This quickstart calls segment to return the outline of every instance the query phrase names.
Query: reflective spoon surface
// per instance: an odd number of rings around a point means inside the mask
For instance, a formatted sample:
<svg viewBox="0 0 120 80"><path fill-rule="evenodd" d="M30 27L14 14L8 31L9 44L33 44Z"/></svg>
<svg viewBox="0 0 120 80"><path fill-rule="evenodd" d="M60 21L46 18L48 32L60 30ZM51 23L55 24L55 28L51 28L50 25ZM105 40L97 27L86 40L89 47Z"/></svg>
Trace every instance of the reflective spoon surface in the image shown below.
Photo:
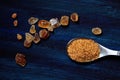
<svg viewBox="0 0 120 80"><path fill-rule="evenodd" d="M112 50L105 47L100 44L99 45L101 51L100 52L99 58L110 55L119 56L120 56L120 51Z"/></svg>

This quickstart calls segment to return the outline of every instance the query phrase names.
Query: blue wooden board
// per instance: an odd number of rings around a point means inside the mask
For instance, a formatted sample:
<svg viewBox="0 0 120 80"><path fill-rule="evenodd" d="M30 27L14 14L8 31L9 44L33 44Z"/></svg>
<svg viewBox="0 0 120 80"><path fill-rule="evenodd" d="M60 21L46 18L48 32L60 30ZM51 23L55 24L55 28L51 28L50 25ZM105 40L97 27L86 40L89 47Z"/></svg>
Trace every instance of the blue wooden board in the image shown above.
<svg viewBox="0 0 120 80"><path fill-rule="evenodd" d="M67 55L66 50L66 46L69 40L73 38L80 37L90 38L103 45L111 49L118 50L120 50L120 1L118 0L64 0L1 0L0 3L0 80L120 80L120 57L115 56L111 56L105 57L94 62L85 64L77 63L71 60L70 59ZM55 29L54 33L51 33L50 38L46 40L42 40L38 45L33 44L31 48L28 49L24 48L23 44L23 40L19 42L16 38L16 34L19 33L23 35L27 32L29 31L30 26L27 21L29 17L34 16L34 17L38 17L40 19L44 19L48 20L55 17L59 18L59 20L62 15L69 15L74 12L76 12L79 14L80 18L79 22L77 23L70 22L69 26L65 28L64 27L60 27L56 29ZM17 65L16 64L14 58L17 52L23 53L26 55L28 64L23 68ZM100 36L94 36L91 32L91 28L98 26L102 28L103 32L104 33ZM11 19L11 15L14 11L18 13L18 19L19 23L18 27L14 27L12 23L14 19ZM41 29L37 27L37 32Z"/></svg>

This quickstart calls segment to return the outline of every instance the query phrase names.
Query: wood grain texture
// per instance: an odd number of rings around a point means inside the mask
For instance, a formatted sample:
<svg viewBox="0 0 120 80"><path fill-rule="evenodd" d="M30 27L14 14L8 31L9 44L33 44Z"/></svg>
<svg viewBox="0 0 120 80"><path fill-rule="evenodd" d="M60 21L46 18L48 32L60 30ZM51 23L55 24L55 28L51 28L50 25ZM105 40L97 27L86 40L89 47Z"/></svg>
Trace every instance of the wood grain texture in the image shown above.
<svg viewBox="0 0 120 80"><path fill-rule="evenodd" d="M112 56L105 57L94 62L85 64L77 63L69 59L66 52L66 48L67 42L73 38L80 37L90 38L95 40L97 42L111 49L118 50L120 50L120 36L119 38L120 32L120 4L119 0L65 0L1 0L0 3L0 11L1 9L0 18L0 80L120 80L120 57ZM78 23L74 23L70 22L70 25L66 28L61 27L57 29L55 29L54 33L52 33L50 38L48 40L42 41L37 45L33 44L31 48L27 49L23 47L23 41L19 41L15 38L17 33L21 33L23 35L27 32L29 31L30 26L27 21L29 17L34 16L34 17L38 17L40 19L44 19L48 20L54 17L58 17L59 18L59 20L62 15L69 15L74 12L77 12L80 16L80 20ZM26 55L28 64L25 68L21 68L20 66L16 65L14 58L17 52L20 52L25 54ZM19 26L16 28L12 26L13 19L11 19L11 15L14 11L18 13ZM95 26L100 26L103 30L103 34L100 36L94 36L91 32L92 27L97 27ZM37 27L37 31L41 30Z"/></svg>

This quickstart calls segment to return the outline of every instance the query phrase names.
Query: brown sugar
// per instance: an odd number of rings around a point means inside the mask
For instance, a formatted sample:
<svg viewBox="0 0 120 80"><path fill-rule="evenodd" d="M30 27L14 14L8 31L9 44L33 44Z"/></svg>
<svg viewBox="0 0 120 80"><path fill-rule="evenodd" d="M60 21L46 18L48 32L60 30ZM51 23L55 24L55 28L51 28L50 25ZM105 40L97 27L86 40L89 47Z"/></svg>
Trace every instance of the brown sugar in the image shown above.
<svg viewBox="0 0 120 80"><path fill-rule="evenodd" d="M61 24L60 23L58 19L59 18L53 18L49 20L49 21L51 25L51 26L47 28L50 29L52 27L52 28L56 28L60 27Z"/></svg>
<svg viewBox="0 0 120 80"><path fill-rule="evenodd" d="M93 29L92 27L92 32L94 35L98 35L102 34L102 29L98 27L94 27Z"/></svg>
<svg viewBox="0 0 120 80"><path fill-rule="evenodd" d="M39 35L41 39L47 39L50 35L49 31L45 30L47 29L43 29L39 31Z"/></svg>
<svg viewBox="0 0 120 80"><path fill-rule="evenodd" d="M32 34L35 34L36 32L36 30L35 25L31 25L29 32Z"/></svg>
<svg viewBox="0 0 120 80"><path fill-rule="evenodd" d="M25 39L29 42L27 43L31 43L32 42L34 38L32 34L31 36L31 34L26 32L25 35Z"/></svg>
<svg viewBox="0 0 120 80"><path fill-rule="evenodd" d="M70 15L70 19L74 22L77 22L79 17L77 13L73 13Z"/></svg>
<svg viewBox="0 0 120 80"><path fill-rule="evenodd" d="M63 26L68 26L69 24L69 16L62 16L60 20L60 24Z"/></svg>
<svg viewBox="0 0 120 80"><path fill-rule="evenodd" d="M25 55L20 53L17 53L15 57L16 64L17 64L23 67L27 64L26 63Z"/></svg>
<svg viewBox="0 0 120 80"><path fill-rule="evenodd" d="M17 39L20 40L22 39L22 35L21 34L17 34Z"/></svg>
<svg viewBox="0 0 120 80"><path fill-rule="evenodd" d="M97 44L94 40L88 39L84 39L80 38L78 39L73 40L68 44L67 48L68 56L73 60L79 62L89 62L94 60L98 58L100 53L100 49L98 43Z"/></svg>
<svg viewBox="0 0 120 80"><path fill-rule="evenodd" d="M33 42L36 44L40 42L41 39L40 38L38 33L35 33L34 36Z"/></svg>
<svg viewBox="0 0 120 80"><path fill-rule="evenodd" d="M51 26L50 22L46 20L39 20L38 25L40 28L47 28Z"/></svg>
<svg viewBox="0 0 120 80"><path fill-rule="evenodd" d="M26 40L24 40L24 47L29 48L31 45L33 43Z"/></svg>
<svg viewBox="0 0 120 80"><path fill-rule="evenodd" d="M18 20L14 20L13 23L13 24L16 28L18 25Z"/></svg>
<svg viewBox="0 0 120 80"><path fill-rule="evenodd" d="M30 17L28 20L28 22L31 26L32 25L38 22L39 19L34 17Z"/></svg>
<svg viewBox="0 0 120 80"><path fill-rule="evenodd" d="M17 13L14 13L10 16L14 19L17 18Z"/></svg>
<svg viewBox="0 0 120 80"><path fill-rule="evenodd" d="M53 32L54 30L54 26L51 26L47 28L48 31Z"/></svg>

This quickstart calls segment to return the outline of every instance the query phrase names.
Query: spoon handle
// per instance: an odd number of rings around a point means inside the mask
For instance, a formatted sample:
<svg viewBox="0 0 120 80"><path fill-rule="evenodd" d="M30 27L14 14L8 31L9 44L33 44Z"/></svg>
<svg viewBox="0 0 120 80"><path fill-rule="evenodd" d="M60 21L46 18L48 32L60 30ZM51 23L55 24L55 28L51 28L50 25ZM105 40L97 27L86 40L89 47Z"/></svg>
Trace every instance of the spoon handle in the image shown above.
<svg viewBox="0 0 120 80"><path fill-rule="evenodd" d="M118 50L117 55L120 56L120 51L119 52Z"/></svg>

